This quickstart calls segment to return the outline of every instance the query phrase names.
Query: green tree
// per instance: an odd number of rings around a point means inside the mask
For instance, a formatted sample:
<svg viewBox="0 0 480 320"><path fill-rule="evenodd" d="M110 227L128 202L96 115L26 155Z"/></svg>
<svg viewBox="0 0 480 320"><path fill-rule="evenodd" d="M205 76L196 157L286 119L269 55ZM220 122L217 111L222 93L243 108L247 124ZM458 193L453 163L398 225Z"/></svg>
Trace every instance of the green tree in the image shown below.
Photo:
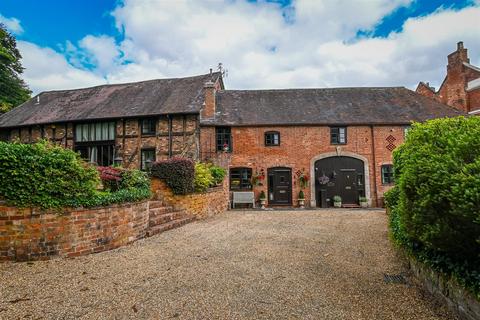
<svg viewBox="0 0 480 320"><path fill-rule="evenodd" d="M20 60L22 57L17 47L15 38L8 32L3 24L0 24L0 114L8 111L29 99L31 92L25 83L20 77L20 74L23 73L24 68L23 68Z"/></svg>

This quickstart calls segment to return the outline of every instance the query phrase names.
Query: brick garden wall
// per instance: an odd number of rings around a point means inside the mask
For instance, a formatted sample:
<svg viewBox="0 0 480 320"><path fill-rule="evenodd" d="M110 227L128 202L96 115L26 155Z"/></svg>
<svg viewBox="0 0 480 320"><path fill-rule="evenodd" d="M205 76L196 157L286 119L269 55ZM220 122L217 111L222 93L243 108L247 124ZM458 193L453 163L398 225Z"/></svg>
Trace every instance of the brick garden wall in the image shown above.
<svg viewBox="0 0 480 320"><path fill-rule="evenodd" d="M45 260L55 257L74 257L113 249L133 242L145 236L149 220L149 208L148 201L88 209L70 209L59 212L49 211L42 212L30 208L24 209L12 207L0 206L0 261L14 261Z"/></svg>
<svg viewBox="0 0 480 320"><path fill-rule="evenodd" d="M165 184L163 180L156 178L152 178L152 191L157 199L162 201L169 206L173 206L175 210L184 210L189 214L195 215L197 219L200 219L219 214L227 210L229 205L229 199L228 182L225 180L222 186L208 189L205 193L197 193L185 195L174 195L170 188Z"/></svg>

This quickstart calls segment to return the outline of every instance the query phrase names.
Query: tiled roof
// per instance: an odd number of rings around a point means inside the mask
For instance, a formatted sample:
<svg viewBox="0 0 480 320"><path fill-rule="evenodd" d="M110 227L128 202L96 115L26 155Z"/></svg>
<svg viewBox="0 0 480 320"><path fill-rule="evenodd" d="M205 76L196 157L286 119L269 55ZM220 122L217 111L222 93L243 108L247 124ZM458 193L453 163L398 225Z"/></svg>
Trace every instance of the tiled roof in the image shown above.
<svg viewBox="0 0 480 320"><path fill-rule="evenodd" d="M220 73L216 73L183 78L165 79L152 80L140 82L121 84L103 85L89 88L70 90L50 91L42 93L0 117L0 127L10 127L59 122L142 116L182 113L198 113L204 101L203 86L206 81L215 81L220 77Z"/></svg>
<svg viewBox="0 0 480 320"><path fill-rule="evenodd" d="M324 125L347 124L407 124L413 121L423 121L434 118L451 117L465 114L460 111L402 87L359 88L307 89L265 90L227 90L217 92L217 112L214 121L202 121L203 125L236 125L240 126L255 125Z"/></svg>

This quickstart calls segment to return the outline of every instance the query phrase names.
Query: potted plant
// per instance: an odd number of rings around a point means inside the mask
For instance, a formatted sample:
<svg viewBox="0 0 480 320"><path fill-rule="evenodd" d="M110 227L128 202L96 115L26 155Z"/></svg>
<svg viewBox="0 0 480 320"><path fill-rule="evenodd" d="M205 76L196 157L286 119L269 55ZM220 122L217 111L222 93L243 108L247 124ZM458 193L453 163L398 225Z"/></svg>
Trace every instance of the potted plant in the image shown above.
<svg viewBox="0 0 480 320"><path fill-rule="evenodd" d="M305 196L303 190L300 190L298 197L298 203L300 208L304 208L305 204Z"/></svg>
<svg viewBox="0 0 480 320"><path fill-rule="evenodd" d="M266 195L264 191L262 190L260 194L259 199L261 207L261 209L265 209L266 199Z"/></svg>
<svg viewBox="0 0 480 320"><path fill-rule="evenodd" d="M334 207L339 208L341 208L342 204L342 198L339 196L337 195L333 197L333 199Z"/></svg>
<svg viewBox="0 0 480 320"><path fill-rule="evenodd" d="M368 206L368 199L365 197L359 197L360 206L363 208L369 207Z"/></svg>

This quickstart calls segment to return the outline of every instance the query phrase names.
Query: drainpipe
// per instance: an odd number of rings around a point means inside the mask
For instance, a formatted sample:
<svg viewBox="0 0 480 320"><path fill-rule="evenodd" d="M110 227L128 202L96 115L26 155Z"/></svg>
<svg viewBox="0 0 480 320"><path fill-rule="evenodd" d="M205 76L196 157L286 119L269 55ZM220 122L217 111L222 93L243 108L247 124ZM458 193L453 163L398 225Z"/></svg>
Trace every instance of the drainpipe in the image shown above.
<svg viewBox="0 0 480 320"><path fill-rule="evenodd" d="M375 145L374 130L374 126L372 125L370 125L371 133L371 144L373 167L373 171L374 191L374 197L376 206L378 206L378 196L377 183L377 179L376 166L377 168L376 159Z"/></svg>
<svg viewBox="0 0 480 320"><path fill-rule="evenodd" d="M168 153L170 159L172 156L172 121L171 115L167 115L168 119L168 137L169 141L168 146Z"/></svg>

